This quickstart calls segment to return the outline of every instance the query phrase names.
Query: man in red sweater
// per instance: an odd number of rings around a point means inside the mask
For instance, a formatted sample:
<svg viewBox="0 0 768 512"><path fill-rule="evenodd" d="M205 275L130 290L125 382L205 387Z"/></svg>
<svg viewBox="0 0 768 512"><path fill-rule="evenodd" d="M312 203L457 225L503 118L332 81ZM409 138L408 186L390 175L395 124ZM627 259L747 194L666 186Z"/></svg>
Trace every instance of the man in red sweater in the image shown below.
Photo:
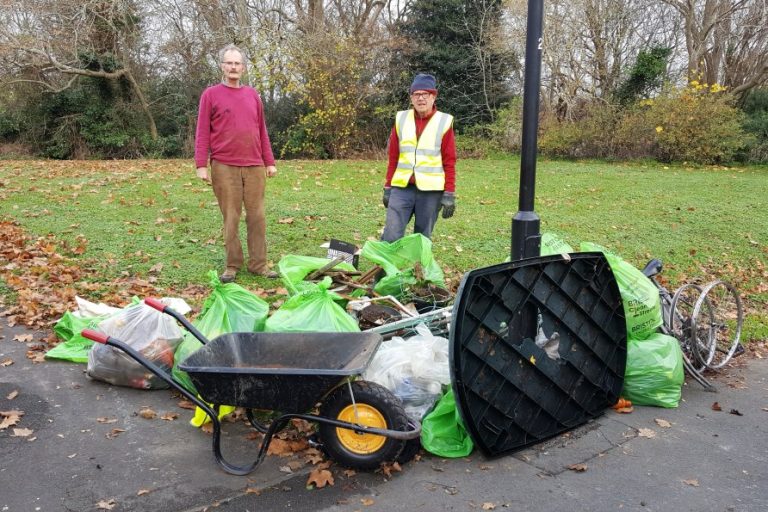
<svg viewBox="0 0 768 512"><path fill-rule="evenodd" d="M240 82L245 66L244 53L234 45L229 45L218 53L224 78L222 83L208 88L201 95L196 129L195 160L198 178L212 184L223 218L226 255L226 268L219 278L225 283L233 281L245 261L238 230L242 208L245 204L246 217L248 260L247 267L250 272L274 279L278 275L269 269L267 262L266 227L264 202L266 178L275 176L277 171L265 122L261 98L256 90ZM208 171L209 157L211 166L210 175Z"/></svg>
<svg viewBox="0 0 768 512"><path fill-rule="evenodd" d="M382 240L391 242L402 238L411 218L415 217L414 232L430 238L441 208L443 218L450 218L455 212L455 138L453 128L453 116L436 110L435 102L437 91L435 77L427 74L417 74L410 88L410 99L414 109L398 112L390 137L388 147L389 159L382 201L387 210Z"/></svg>

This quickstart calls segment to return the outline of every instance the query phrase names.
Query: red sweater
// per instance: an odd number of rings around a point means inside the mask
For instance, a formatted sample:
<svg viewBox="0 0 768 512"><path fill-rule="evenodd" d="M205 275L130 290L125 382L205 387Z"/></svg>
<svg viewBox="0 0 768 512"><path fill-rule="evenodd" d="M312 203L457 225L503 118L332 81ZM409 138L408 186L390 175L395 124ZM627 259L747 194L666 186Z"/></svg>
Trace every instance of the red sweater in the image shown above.
<svg viewBox="0 0 768 512"><path fill-rule="evenodd" d="M447 192L455 192L455 165L456 161L455 138L453 126L444 135L441 144L441 154L445 177L445 186L444 190ZM385 184L385 187L391 187L391 181L395 171L399 158L399 142L395 126L393 126L390 136L388 147L388 165ZM432 112L426 118L420 118L418 114L415 115L415 119L417 139L420 137L429 120L437 110L435 106ZM415 183L415 177L412 175L409 181L411 184Z"/></svg>
<svg viewBox="0 0 768 512"><path fill-rule="evenodd" d="M238 166L273 166L275 162L264 118L262 101L257 91L248 86L234 88L219 84L208 88L201 94L196 132L195 157L196 167L207 167L209 157L227 165Z"/></svg>

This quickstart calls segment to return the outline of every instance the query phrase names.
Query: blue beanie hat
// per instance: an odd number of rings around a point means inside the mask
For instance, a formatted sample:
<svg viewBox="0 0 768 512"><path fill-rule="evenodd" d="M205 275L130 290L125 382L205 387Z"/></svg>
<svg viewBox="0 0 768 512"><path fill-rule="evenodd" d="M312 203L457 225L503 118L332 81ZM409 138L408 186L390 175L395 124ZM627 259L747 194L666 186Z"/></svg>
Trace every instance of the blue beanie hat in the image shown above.
<svg viewBox="0 0 768 512"><path fill-rule="evenodd" d="M437 94L436 81L435 77L429 74L417 74L414 78L409 91L411 94L415 91L421 90L431 92Z"/></svg>

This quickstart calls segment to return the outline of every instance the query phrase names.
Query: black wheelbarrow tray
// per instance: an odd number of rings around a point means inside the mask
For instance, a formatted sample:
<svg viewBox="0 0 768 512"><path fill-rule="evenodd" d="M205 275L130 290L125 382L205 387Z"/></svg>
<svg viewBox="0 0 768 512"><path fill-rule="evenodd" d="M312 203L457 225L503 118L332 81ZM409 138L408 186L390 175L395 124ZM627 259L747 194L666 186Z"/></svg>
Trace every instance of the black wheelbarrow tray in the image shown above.
<svg viewBox="0 0 768 512"><path fill-rule="evenodd" d="M318 423L319 442L327 455L342 465L359 469L376 469L384 462L397 460L409 440L418 439L421 431L421 424L408 418L399 399L383 386L370 382L354 379L366 369L381 342L380 334L360 332L350 333L309 332L301 333L228 333L209 341L182 315L153 298L146 298L146 304L175 318L204 345L178 365L181 370L187 372L201 398L188 391L170 375L120 340L93 330L82 330L83 337L118 348L156 375L206 412L213 422L212 446L215 460L228 473L242 475L252 472L264 459L273 435L295 418ZM254 462L243 467L225 461L220 448L221 425L218 415L219 404L245 407L250 424L265 434ZM276 411L280 415L267 427L256 421L253 409ZM320 402L319 414L306 413Z"/></svg>

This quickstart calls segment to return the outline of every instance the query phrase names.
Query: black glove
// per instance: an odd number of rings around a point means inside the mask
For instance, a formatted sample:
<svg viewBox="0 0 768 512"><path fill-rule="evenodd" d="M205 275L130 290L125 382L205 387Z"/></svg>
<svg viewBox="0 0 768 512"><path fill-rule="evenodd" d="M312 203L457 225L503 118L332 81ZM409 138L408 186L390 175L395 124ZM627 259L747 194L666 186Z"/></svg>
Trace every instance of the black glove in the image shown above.
<svg viewBox="0 0 768 512"><path fill-rule="evenodd" d="M383 192L382 201L383 205L387 208L388 208L389 201L391 193L391 188L384 188Z"/></svg>
<svg viewBox="0 0 768 512"><path fill-rule="evenodd" d="M452 217L455 211L455 200L454 193L450 192L444 192L441 199L442 217L446 219Z"/></svg>

